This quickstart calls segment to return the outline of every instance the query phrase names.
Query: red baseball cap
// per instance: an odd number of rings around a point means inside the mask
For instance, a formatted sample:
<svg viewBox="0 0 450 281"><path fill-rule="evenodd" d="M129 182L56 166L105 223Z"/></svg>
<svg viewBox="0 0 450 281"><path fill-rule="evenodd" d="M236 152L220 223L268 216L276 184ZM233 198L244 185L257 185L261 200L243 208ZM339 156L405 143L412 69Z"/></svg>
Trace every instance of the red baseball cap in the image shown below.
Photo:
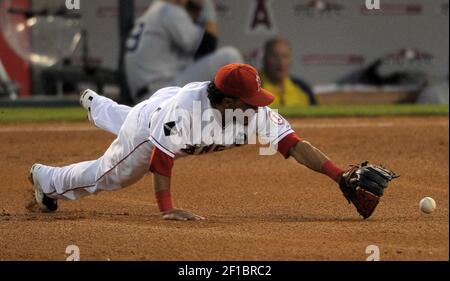
<svg viewBox="0 0 450 281"><path fill-rule="evenodd" d="M266 106L272 103L275 98L273 94L261 87L261 81L257 70L250 65L246 64L233 63L224 66L218 70L214 82L217 88L225 94L235 97L250 105L257 107Z"/></svg>

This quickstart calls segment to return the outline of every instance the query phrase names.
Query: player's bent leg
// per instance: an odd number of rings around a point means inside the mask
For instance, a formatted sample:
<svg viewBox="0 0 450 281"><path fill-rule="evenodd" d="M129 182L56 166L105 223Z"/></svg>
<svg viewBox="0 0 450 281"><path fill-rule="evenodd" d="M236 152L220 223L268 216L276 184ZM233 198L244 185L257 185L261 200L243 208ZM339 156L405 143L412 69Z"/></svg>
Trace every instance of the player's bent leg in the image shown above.
<svg viewBox="0 0 450 281"><path fill-rule="evenodd" d="M236 48L229 46L220 48L216 51L200 59L179 73L177 75L174 80L174 84L181 87L189 83L196 81L212 81L218 69L223 66L232 63L242 63L243 61L242 55L240 53Z"/></svg>
<svg viewBox="0 0 450 281"><path fill-rule="evenodd" d="M121 148L116 141L107 152L100 159L96 160L83 162L63 167L53 167L41 165L40 178L44 180L40 184L43 193L48 197L54 199L76 200L88 195L96 194L101 191L111 191L126 187L137 182L148 172L148 168L152 147L149 142L144 142L131 151ZM118 148L121 153L117 153Z"/></svg>
<svg viewBox="0 0 450 281"><path fill-rule="evenodd" d="M106 190L110 191L128 186L138 181L148 172L151 154L152 146L148 139L149 133L147 114L140 114L141 110L145 104L132 109L128 115L117 137L106 151L103 156L96 160L83 162L63 167L53 167L40 165L39 174L39 186L44 195L52 199L64 199L75 200L88 195L97 193Z"/></svg>
<svg viewBox="0 0 450 281"><path fill-rule="evenodd" d="M46 197L57 200L58 199L76 200L87 195L97 192L91 188L96 186L94 185L96 180L94 171L98 169L98 160L89 161L78 163L63 167L54 167L43 165L39 165L40 170L34 173L35 183L38 182L42 192Z"/></svg>
<svg viewBox="0 0 450 281"><path fill-rule="evenodd" d="M80 97L80 103L88 112L88 118L91 123L97 127L109 132L115 135L118 135L119 131L127 116L131 109L131 107L125 105L121 105L110 99L106 97L99 95L93 91L88 89L83 92Z"/></svg>

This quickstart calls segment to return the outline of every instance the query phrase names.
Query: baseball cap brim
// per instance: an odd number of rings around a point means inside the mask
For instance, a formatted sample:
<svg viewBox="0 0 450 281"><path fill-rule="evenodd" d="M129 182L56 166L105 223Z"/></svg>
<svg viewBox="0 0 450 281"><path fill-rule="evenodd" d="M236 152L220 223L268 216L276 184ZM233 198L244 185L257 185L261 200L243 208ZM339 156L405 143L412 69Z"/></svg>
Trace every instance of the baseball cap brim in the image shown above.
<svg viewBox="0 0 450 281"><path fill-rule="evenodd" d="M275 97L272 93L264 89L261 89L261 91L251 96L243 98L241 98L241 100L250 105L257 107L261 107L270 105L273 101L274 101Z"/></svg>

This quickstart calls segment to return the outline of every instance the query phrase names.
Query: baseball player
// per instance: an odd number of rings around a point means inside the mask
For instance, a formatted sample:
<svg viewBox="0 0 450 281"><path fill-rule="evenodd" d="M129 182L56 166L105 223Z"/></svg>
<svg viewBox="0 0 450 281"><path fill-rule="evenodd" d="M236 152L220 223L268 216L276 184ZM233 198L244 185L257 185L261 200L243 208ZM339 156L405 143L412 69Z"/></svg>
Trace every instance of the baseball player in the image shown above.
<svg viewBox="0 0 450 281"><path fill-rule="evenodd" d="M139 101L146 99L159 89L169 86L183 86L192 81L205 81L212 80L216 71L222 66L231 63L242 62L242 57L238 50L233 47L223 47L216 50L218 42L216 25L211 24L216 18L212 3L206 4L211 0L207 0L204 11L202 14L203 0L159 0L153 2L144 15L137 19L135 26L126 43L125 66L127 82L134 100ZM200 24L196 24L197 17Z"/></svg>
<svg viewBox="0 0 450 281"><path fill-rule="evenodd" d="M80 101L82 106L87 109L90 122L100 128L118 136L103 155L96 160L83 162L63 167L53 167L35 163L31 168L29 178L34 187L36 201L42 211L48 212L57 211L57 200L62 199L75 200L85 196L103 191L111 191L126 187L136 182L149 172L153 172L153 183L158 207L164 219L175 220L202 220L201 216L173 207L171 196L171 186L172 168L176 159L186 156L217 152L236 147L249 142L253 135L257 135L267 142L286 158L291 157L312 170L328 176L337 183L348 201L354 204L357 210L364 218L368 218L373 212L390 180L396 177L394 173L384 168L366 163L355 165L345 171L337 166L323 153L294 132L288 122L274 111L267 107L275 98L271 93L262 88L257 70L248 64L230 64L219 69L213 81L189 83L183 87L169 87L159 90L150 98L131 108L117 103L90 90L86 90L82 95ZM230 127L248 128L260 116L264 117L255 130L244 131L244 135L236 133ZM243 119L229 118L228 113L242 110L255 113ZM195 131L202 132L201 138L196 140ZM229 132L233 132L231 142L229 138Z"/></svg>

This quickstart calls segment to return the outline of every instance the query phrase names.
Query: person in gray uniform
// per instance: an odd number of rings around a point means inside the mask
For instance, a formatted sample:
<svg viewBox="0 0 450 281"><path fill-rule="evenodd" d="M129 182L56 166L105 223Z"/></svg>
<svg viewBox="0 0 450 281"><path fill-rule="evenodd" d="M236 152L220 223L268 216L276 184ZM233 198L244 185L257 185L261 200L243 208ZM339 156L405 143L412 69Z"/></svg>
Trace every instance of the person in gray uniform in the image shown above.
<svg viewBox="0 0 450 281"><path fill-rule="evenodd" d="M216 71L221 67L228 64L242 62L242 57L239 51L233 47L222 47L217 49L218 39L217 33L216 15L213 4L208 0L157 0L152 3L144 15L138 18L133 29L126 42L125 67L127 81L134 103L147 99L155 92L161 88L169 86L183 86L193 81L205 81L212 80Z"/></svg>

